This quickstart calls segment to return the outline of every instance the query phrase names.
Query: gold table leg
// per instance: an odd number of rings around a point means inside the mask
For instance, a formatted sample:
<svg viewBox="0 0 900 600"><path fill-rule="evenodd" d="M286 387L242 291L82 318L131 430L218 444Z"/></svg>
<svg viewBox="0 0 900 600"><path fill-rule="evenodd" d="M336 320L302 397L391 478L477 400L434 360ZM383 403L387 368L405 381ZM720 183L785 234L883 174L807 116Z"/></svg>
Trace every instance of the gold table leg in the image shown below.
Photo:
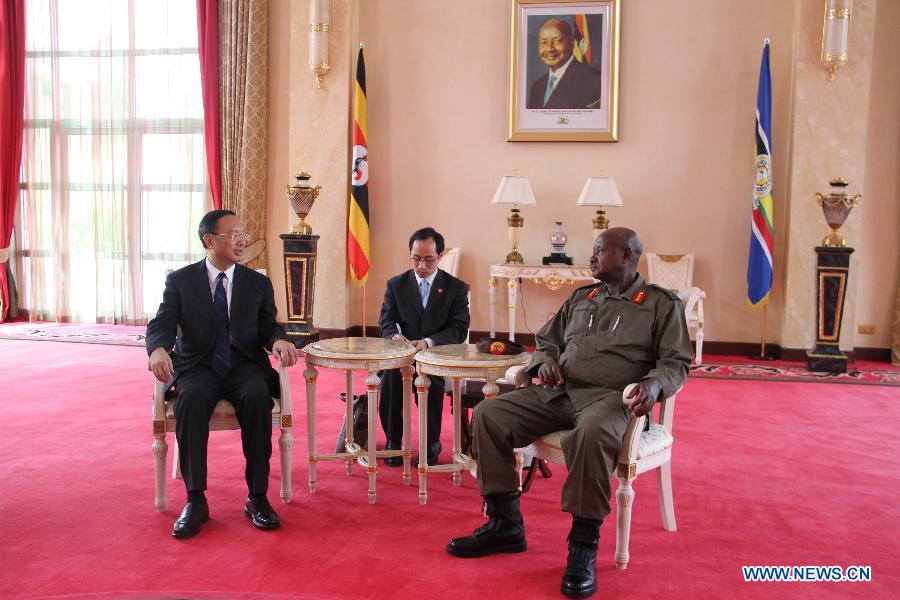
<svg viewBox="0 0 900 600"><path fill-rule="evenodd" d="M345 451L349 452L348 446L354 442L353 421L353 406L354 402L353 387L353 370L348 369L345 371L346 381L346 390L345 443ZM354 460L352 456L348 456L346 460L346 470L348 476L352 474L352 468Z"/></svg>
<svg viewBox="0 0 900 600"><path fill-rule="evenodd" d="M368 492L368 499L370 504L376 503L376 474L377 470L376 453L376 422L377 402L379 391L379 385L380 381L376 371L369 371L366 381L368 408L368 460L367 469L369 485Z"/></svg>
<svg viewBox="0 0 900 600"><path fill-rule="evenodd" d="M304 375L306 385L307 407L308 454L309 481L308 485L311 493L315 493L317 488L316 475L316 461L315 438L316 425L315 412L315 402L317 371L313 366L307 365Z"/></svg>
<svg viewBox="0 0 900 600"><path fill-rule="evenodd" d="M424 505L427 501L427 422L428 402L427 397L430 380L426 375L421 374L415 380L418 402L419 457L418 470L419 492L419 502Z"/></svg>
<svg viewBox="0 0 900 600"><path fill-rule="evenodd" d="M458 458L461 454L461 422L462 418L461 409L461 387L462 381L457 377L452 377L452 401L453 423L454 427L453 434L453 445L451 455L455 464L458 464ZM452 481L454 486L459 486L461 482L461 471L458 469L452 473Z"/></svg>
<svg viewBox="0 0 900 600"><path fill-rule="evenodd" d="M412 381L415 370L413 366L401 367L403 402L402 408L403 414L403 430L401 446L403 459L403 480L405 485L411 485L411 407Z"/></svg>

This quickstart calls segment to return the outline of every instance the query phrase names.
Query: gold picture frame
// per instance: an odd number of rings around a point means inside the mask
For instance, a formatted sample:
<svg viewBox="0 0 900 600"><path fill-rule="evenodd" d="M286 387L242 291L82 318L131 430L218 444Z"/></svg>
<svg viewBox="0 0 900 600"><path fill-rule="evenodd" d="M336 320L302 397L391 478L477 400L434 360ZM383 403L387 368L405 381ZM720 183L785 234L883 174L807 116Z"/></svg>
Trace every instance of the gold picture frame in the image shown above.
<svg viewBox="0 0 900 600"><path fill-rule="evenodd" d="M507 141L587 141L618 142L619 67L620 45L620 0L510 0L510 39Z"/></svg>

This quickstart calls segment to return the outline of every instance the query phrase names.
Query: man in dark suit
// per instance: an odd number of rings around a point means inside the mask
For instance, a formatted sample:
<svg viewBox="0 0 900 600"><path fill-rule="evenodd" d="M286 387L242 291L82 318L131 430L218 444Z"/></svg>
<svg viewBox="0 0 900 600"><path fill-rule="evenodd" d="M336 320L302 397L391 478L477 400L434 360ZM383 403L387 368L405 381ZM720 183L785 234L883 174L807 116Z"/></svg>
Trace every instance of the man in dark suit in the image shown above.
<svg viewBox="0 0 900 600"><path fill-rule="evenodd" d="M592 68L574 58L573 51L575 41L570 24L566 20L552 19L543 24L538 34L538 51L542 62L548 67L549 71L535 82L530 89L526 105L526 109L599 109L602 95L602 75Z"/></svg>
<svg viewBox="0 0 900 600"><path fill-rule="evenodd" d="M266 351L270 349L284 366L296 363L296 350L276 321L273 287L268 278L239 264L250 236L232 211L214 210L202 217L198 233L207 255L204 260L177 270L167 277L163 299L156 316L147 326L146 346L150 359L150 369L161 382L174 381L177 397L174 408L181 469L188 496L186 504L172 531L174 538L195 536L210 516L205 496L207 447L210 417L218 400L223 398L232 404L241 427L242 447L246 462L245 476L249 492L244 511L253 524L263 530L277 529L281 522L266 497L271 453L272 396L279 393L278 376L270 364ZM174 345L174 360L169 354Z"/></svg>
<svg viewBox="0 0 900 600"><path fill-rule="evenodd" d="M455 277L438 269L437 263L444 251L444 237L432 228L426 227L415 232L409 239L411 269L388 280L379 321L382 338L407 341L420 350L437 345L463 343L467 335L470 319L468 303L468 285ZM398 368L381 373L381 400L379 409L381 421L387 440L387 449L401 450L402 426L402 378ZM434 377L428 390L427 465L436 464L441 450L440 436L444 388L444 378ZM391 457L384 460L388 466L402 466L402 457Z"/></svg>

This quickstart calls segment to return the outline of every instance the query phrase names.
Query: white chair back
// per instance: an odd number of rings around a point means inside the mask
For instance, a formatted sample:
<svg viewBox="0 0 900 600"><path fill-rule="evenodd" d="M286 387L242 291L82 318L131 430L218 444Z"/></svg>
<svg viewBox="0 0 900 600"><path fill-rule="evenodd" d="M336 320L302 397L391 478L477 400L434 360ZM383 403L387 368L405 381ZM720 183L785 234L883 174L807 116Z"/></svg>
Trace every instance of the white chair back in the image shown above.
<svg viewBox="0 0 900 600"><path fill-rule="evenodd" d="M460 254L460 247L452 247L446 249L437 266L442 270L455 277L457 277L458 273Z"/></svg>
<svg viewBox="0 0 900 600"><path fill-rule="evenodd" d="M647 257L648 277L649 282L677 292L683 289L692 287L694 260L694 254L659 254L651 252L644 253Z"/></svg>

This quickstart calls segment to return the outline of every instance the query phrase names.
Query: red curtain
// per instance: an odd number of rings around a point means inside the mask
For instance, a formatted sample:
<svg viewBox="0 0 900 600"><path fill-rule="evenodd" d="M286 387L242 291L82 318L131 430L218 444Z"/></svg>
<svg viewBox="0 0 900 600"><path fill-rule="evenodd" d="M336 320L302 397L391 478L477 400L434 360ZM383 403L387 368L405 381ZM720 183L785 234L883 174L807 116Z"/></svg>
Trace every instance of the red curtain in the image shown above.
<svg viewBox="0 0 900 600"><path fill-rule="evenodd" d="M197 0L197 11L200 67L204 120L205 144L210 186L214 208L222 209L220 136L219 127L218 89L218 0Z"/></svg>
<svg viewBox="0 0 900 600"><path fill-rule="evenodd" d="M22 153L25 71L25 27L24 0L5 0L0 11L0 310L0 323L5 320L9 307L9 247L14 221L15 210L19 194L19 177Z"/></svg>

